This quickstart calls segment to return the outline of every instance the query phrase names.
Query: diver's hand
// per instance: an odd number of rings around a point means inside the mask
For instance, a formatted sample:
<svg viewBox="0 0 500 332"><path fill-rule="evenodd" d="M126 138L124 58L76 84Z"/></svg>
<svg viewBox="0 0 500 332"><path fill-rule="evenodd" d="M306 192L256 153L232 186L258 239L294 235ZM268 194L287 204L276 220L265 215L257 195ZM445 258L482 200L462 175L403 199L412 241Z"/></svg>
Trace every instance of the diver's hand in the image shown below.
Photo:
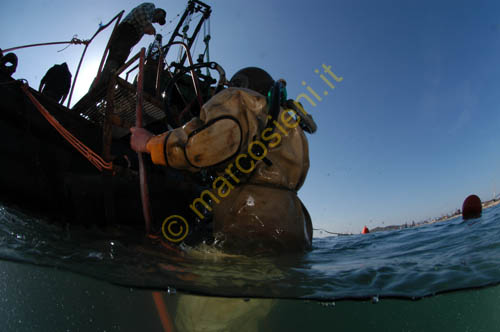
<svg viewBox="0 0 500 332"><path fill-rule="evenodd" d="M150 153L147 149L147 144L148 142L154 135L148 131L142 128L135 127L131 127L130 129L131 133L131 137L130 142L131 147L134 151L139 152Z"/></svg>

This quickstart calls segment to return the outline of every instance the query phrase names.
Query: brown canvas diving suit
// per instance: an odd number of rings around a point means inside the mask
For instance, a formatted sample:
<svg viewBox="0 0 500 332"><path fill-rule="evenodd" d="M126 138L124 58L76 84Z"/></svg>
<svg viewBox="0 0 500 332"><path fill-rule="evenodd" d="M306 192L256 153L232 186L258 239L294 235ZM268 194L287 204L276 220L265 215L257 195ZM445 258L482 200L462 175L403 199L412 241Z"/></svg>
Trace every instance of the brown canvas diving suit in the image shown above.
<svg viewBox="0 0 500 332"><path fill-rule="evenodd" d="M301 117L294 117L288 111L281 109L274 129L265 129L268 118L266 98L253 90L241 88L229 88L215 95L202 107L199 118L194 118L184 126L151 138L146 145L154 163L192 172L196 172L206 167L214 168L218 177L214 180L211 192L214 221L214 235L222 240L224 248L238 251L240 247L247 251L253 249L257 252L270 250L289 251L310 249L312 237L312 224L307 211L296 194L304 182L309 168L308 144L304 133L298 123ZM193 208L202 206L199 202L190 207ZM259 144L251 143L259 140ZM260 148L261 154L256 153Z"/></svg>

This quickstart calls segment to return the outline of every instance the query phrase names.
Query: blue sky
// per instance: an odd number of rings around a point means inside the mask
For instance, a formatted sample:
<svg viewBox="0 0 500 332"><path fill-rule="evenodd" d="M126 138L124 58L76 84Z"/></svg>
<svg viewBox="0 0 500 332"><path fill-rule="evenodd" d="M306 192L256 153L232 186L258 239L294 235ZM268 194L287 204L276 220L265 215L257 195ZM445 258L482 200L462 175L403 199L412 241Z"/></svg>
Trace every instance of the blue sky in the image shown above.
<svg viewBox="0 0 500 332"><path fill-rule="evenodd" d="M444 214L461 207L464 198L472 192L487 200L500 191L500 160L498 146L500 135L499 91L500 3L493 1L423 1L413 2L391 1L205 1L212 6L210 59L222 65L229 76L245 66L258 66L268 71L275 79L284 78L288 83L288 94L292 98L306 91L303 81L323 98L315 107L303 104L319 124L318 132L309 137L311 166L307 180L299 195L312 214L314 226L337 232L360 232L364 225L371 227L415 221ZM5 48L30 43L69 40L76 34L83 39L90 38L101 22L106 22L123 8L127 12L140 2L129 1L40 1L2 2L0 16L0 48ZM27 79L36 88L42 76L54 63L66 61L74 75L83 46L72 46L61 53L62 45L16 51L20 61L15 77ZM88 52L75 97L75 101L84 94L94 76L109 32L105 32L95 40ZM322 64L330 65L332 71L343 79L331 90L313 70L321 68ZM167 22L184 9L186 1L152 1L167 10ZM175 22L156 30L166 36L175 26ZM149 44L153 38L146 35L135 49ZM200 39L194 58L201 52L203 44Z"/></svg>

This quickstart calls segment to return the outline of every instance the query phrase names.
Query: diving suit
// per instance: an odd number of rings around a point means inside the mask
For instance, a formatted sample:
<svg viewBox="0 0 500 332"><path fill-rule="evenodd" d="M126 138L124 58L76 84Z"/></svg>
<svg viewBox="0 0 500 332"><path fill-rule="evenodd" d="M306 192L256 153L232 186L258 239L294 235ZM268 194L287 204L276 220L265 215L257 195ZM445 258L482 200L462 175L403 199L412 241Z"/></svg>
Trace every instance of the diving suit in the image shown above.
<svg viewBox="0 0 500 332"><path fill-rule="evenodd" d="M283 252L308 250L311 246L312 236L312 224L308 212L296 194L304 182L309 168L309 155L307 139L300 124L300 114L280 107L276 117L269 115L268 99L264 96L274 82L262 69L250 67L239 72L231 80L230 87L218 93L202 106L199 117L194 118L183 126L156 136L148 136L143 140L146 144L137 144L141 129L132 128L131 145L135 150L150 153L153 163L193 172L209 169L213 175L212 189L193 201L190 208L203 219L203 208L213 211L213 234L225 250L242 253Z"/></svg>

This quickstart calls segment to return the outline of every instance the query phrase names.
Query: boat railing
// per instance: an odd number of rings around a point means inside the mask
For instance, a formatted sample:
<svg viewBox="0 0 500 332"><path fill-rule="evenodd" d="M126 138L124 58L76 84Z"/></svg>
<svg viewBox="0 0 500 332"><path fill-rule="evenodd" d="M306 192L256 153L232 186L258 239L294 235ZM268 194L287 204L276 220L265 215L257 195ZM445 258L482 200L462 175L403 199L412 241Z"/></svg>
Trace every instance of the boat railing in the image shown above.
<svg viewBox="0 0 500 332"><path fill-rule="evenodd" d="M67 104L68 109L69 108L74 90L79 71L88 47L94 38L102 31L106 29L115 21L115 24L111 36L108 40L107 45L103 53L98 71L96 78L96 82L99 79L105 59L109 51L110 42L122 17L125 11L123 10L120 12L106 24L99 27L99 28L86 45L82 53L72 85Z"/></svg>
<svg viewBox="0 0 500 332"><path fill-rule="evenodd" d="M159 98L161 93L160 89L161 79L164 68L165 62L164 64L165 59L165 55L164 55L162 50L160 50L160 54L159 54L155 80L155 89L156 93L155 94L156 98ZM139 67L138 63L136 65L129 69L126 73L125 80L129 81L128 80L128 78L130 74L131 73Z"/></svg>

